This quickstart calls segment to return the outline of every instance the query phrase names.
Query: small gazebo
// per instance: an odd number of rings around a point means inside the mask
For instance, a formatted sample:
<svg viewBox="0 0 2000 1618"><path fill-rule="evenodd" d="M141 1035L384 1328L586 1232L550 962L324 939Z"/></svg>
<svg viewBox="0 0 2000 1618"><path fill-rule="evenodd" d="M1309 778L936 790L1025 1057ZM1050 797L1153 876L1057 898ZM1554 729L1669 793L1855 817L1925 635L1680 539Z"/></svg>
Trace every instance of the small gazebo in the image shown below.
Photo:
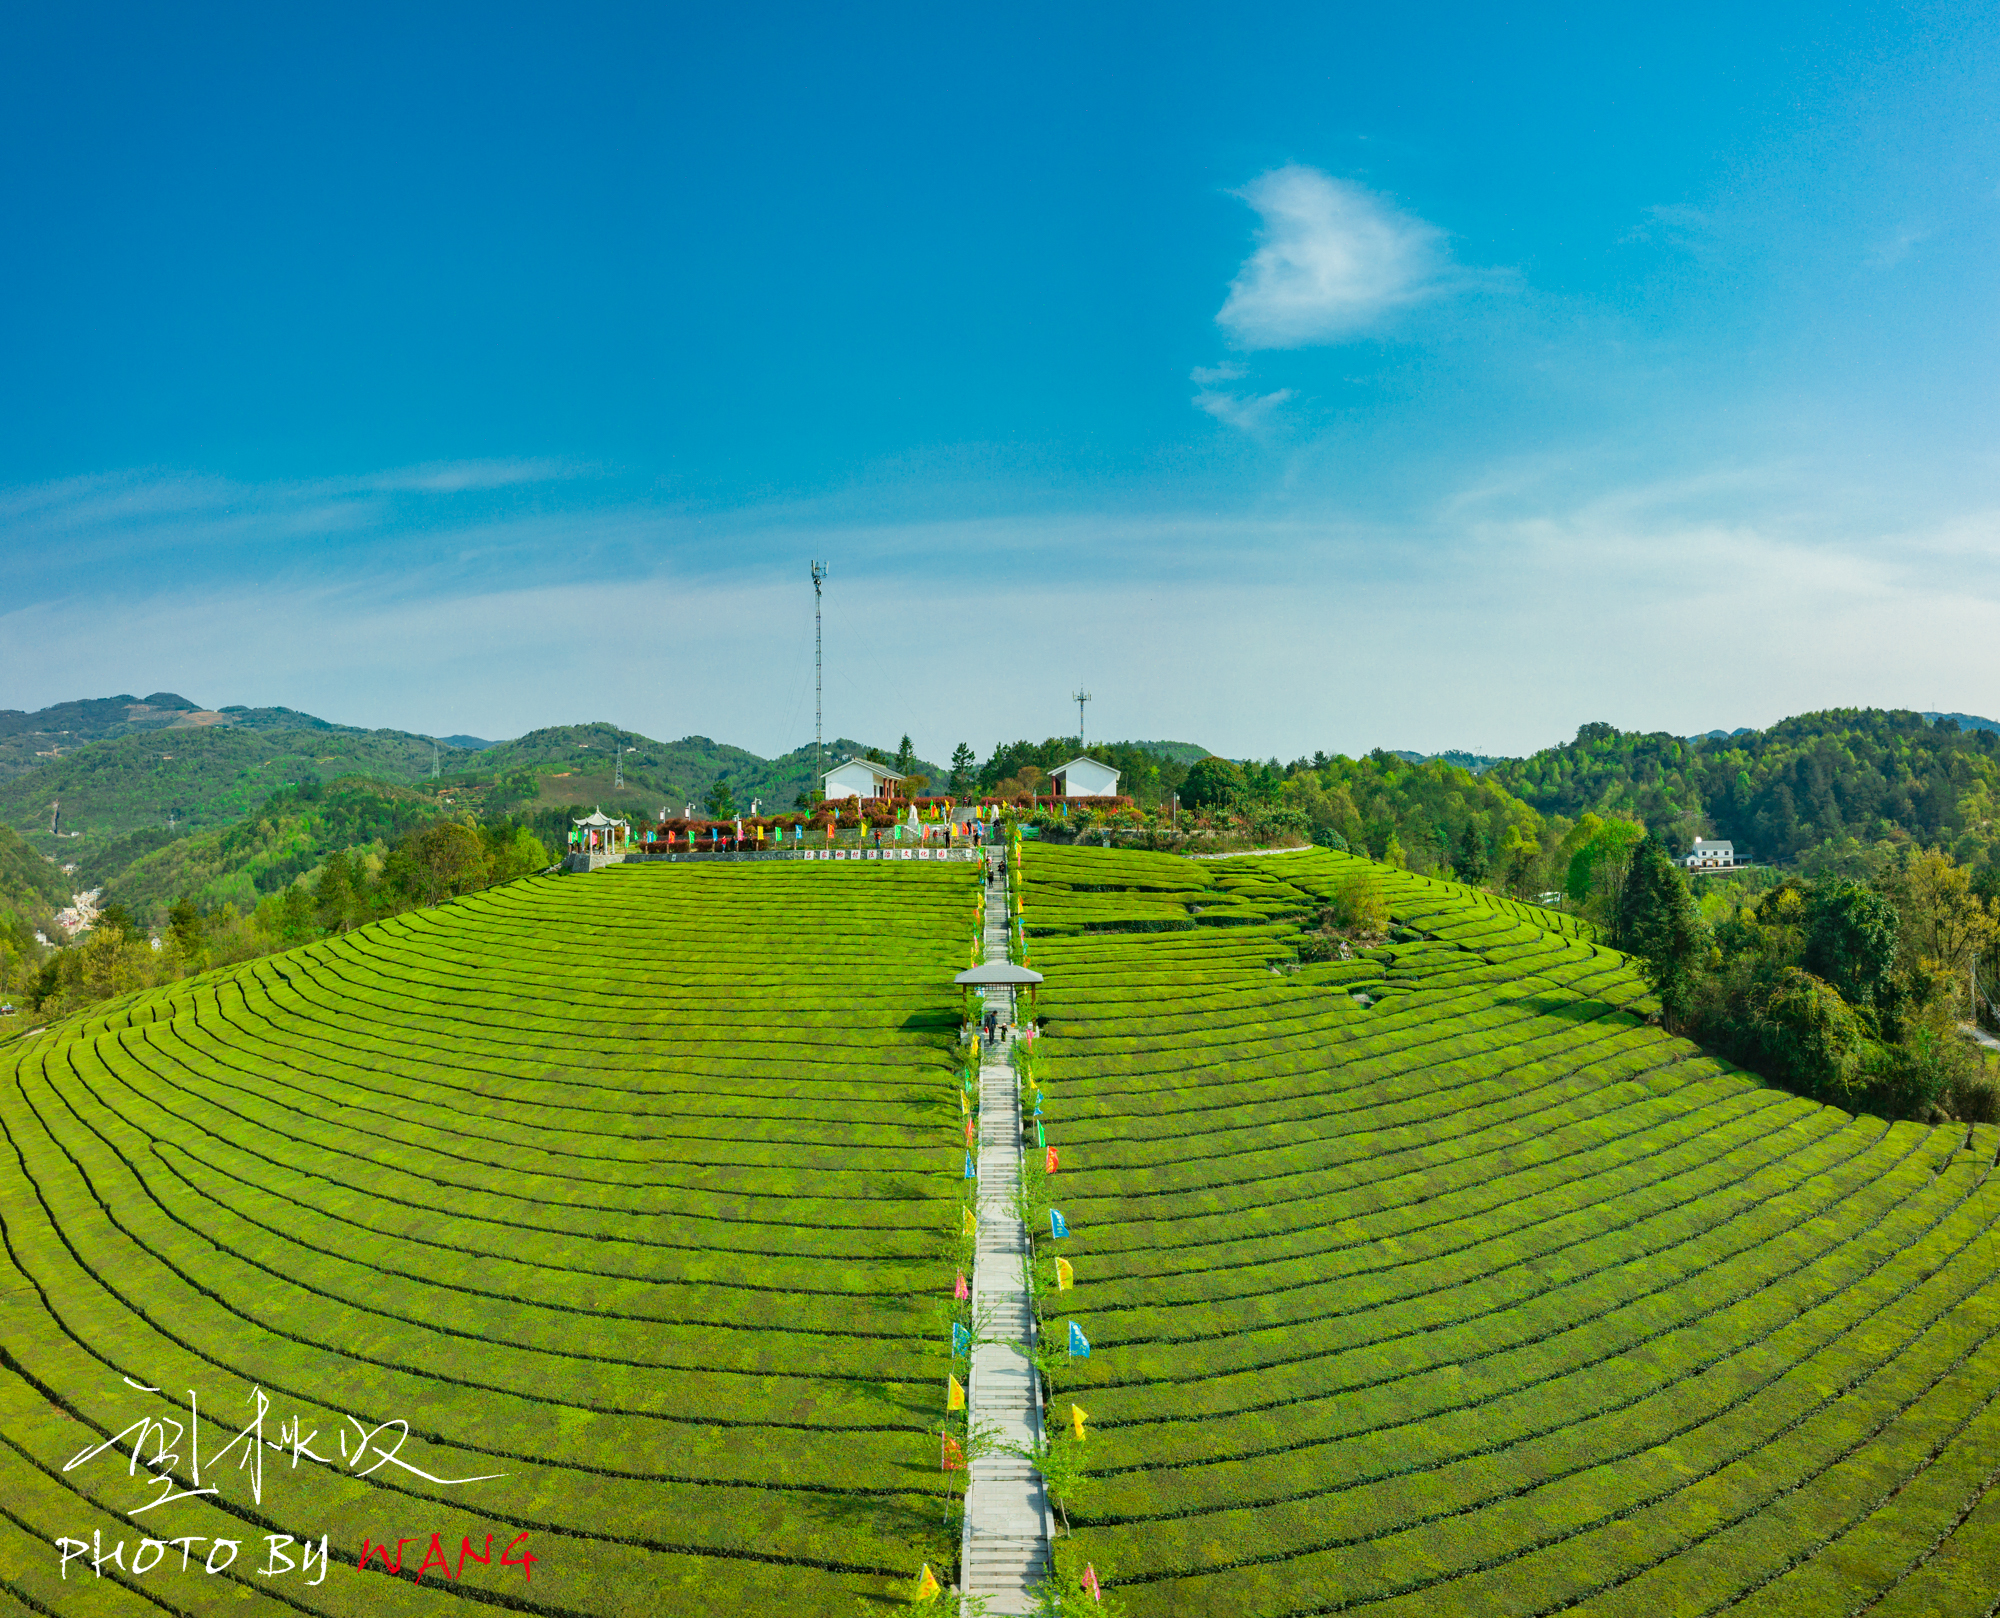
<svg viewBox="0 0 2000 1618"><path fill-rule="evenodd" d="M992 986L1004 986L1014 990L1026 985L1029 991L1031 1008L1034 1003L1035 988L1044 980L1043 975L1026 967L1006 962L987 962L956 975L954 982L968 989Z"/></svg>
<svg viewBox="0 0 2000 1618"><path fill-rule="evenodd" d="M584 853L607 853L619 851L630 845L630 821L605 817L599 805L590 816L572 821L571 845Z"/></svg>

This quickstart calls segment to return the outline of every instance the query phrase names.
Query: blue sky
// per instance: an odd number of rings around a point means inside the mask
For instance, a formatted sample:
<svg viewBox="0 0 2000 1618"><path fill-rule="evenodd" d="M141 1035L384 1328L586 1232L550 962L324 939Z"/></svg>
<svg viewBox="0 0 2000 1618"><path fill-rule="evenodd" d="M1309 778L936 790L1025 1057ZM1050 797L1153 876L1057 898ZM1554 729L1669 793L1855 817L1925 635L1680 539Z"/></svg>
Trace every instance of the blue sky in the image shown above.
<svg viewBox="0 0 2000 1618"><path fill-rule="evenodd" d="M1093 690L1092 733L1193 739L1240 756L1391 745L1520 752L1595 720L1687 731L1857 702L1999 713L1995 376L2000 376L2000 24L1982 7L1697 7L1658 12L1156 5L947 14L932 8L11 8L0 36L0 374L1 706L165 687L211 703L284 703L352 723L495 735L594 717L775 752L811 738L811 557L829 561L827 728L940 753L1064 728L1078 680Z"/></svg>

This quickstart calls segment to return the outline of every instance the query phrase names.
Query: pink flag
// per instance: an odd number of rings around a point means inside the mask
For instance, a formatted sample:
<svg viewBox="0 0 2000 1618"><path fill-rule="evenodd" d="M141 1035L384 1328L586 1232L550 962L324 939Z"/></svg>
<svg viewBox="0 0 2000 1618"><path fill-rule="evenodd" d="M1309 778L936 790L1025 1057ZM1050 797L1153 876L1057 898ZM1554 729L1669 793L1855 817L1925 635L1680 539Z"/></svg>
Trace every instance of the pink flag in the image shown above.
<svg viewBox="0 0 2000 1618"><path fill-rule="evenodd" d="M970 1295L967 1281L963 1273L959 1272L956 1279L955 1298L962 1301L969 1300Z"/></svg>
<svg viewBox="0 0 2000 1618"><path fill-rule="evenodd" d="M1094 1565L1087 1564L1082 1577L1082 1586L1090 1592L1095 1600L1101 1605L1101 1595L1097 1577L1094 1571Z"/></svg>

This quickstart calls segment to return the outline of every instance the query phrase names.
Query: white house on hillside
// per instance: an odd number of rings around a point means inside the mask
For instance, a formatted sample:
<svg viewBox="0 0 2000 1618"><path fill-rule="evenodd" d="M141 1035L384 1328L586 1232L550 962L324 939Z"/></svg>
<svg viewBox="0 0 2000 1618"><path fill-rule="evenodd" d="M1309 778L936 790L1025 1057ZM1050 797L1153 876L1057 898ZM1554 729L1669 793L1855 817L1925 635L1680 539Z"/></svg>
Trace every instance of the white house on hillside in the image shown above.
<svg viewBox="0 0 2000 1618"><path fill-rule="evenodd" d="M868 799L893 795L893 784L904 780L905 776L885 765L867 760L849 760L826 772L823 777L825 799L852 797Z"/></svg>
<svg viewBox="0 0 2000 1618"><path fill-rule="evenodd" d="M1094 759L1080 756L1053 770L1049 778L1053 795L1077 797L1116 796L1120 772Z"/></svg>
<svg viewBox="0 0 2000 1618"><path fill-rule="evenodd" d="M1697 839L1690 854L1685 857L1683 864L1690 869L1729 868L1736 865L1732 842L1727 840L1709 840Z"/></svg>

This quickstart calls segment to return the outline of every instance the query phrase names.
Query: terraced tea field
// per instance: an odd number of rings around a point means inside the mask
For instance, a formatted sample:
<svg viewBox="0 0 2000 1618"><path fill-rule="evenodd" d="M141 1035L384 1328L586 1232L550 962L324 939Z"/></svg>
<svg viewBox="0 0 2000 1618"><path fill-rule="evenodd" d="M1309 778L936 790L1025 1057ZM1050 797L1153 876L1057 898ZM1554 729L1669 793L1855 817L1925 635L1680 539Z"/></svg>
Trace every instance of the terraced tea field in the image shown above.
<svg viewBox="0 0 2000 1618"><path fill-rule="evenodd" d="M1224 861L1030 847L1025 915L1048 1028L1038 1054L1077 1286L1060 1298L1093 1349L1058 1378L1056 1408L1087 1408L1100 1492L1076 1517L1076 1546L1138 1614L1467 1613L1986 1615L2000 1606L2000 1359L1994 1127L1886 1125L1768 1090L1644 1022L1642 987L1624 961L1555 917L1326 852ZM1291 970L1301 920L1356 869L1385 891L1401 940L1350 959Z"/></svg>
<svg viewBox="0 0 2000 1618"><path fill-rule="evenodd" d="M973 914L976 867L806 865L639 867L527 881L131 1001L13 1048L0 1069L0 1613L431 1613L497 1606L565 1614L839 1614L906 1599L921 1557L946 1563L935 1428L948 1357L932 1308L951 1283L940 1247L957 1222L961 1153L952 1050Z"/></svg>

